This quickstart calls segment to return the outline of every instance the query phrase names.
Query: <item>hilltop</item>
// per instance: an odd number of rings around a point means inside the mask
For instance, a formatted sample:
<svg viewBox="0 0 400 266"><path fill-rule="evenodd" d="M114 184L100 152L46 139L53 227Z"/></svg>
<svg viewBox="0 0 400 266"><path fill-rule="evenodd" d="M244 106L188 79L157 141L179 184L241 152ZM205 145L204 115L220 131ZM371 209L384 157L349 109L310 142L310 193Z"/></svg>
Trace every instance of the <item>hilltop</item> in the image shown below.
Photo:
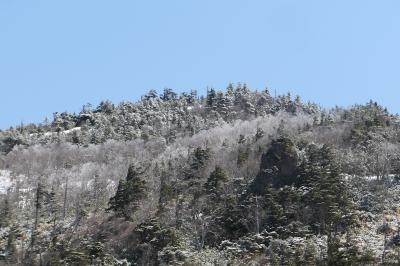
<svg viewBox="0 0 400 266"><path fill-rule="evenodd" d="M400 261L400 197L400 119L374 101L346 108L325 109L314 103L304 103L299 96L283 95L271 96L268 90L255 91L242 84L229 86L224 90L210 89L203 97L195 91L179 94L168 88L160 95L152 90L136 102L123 102L117 105L109 101L103 101L96 107L85 105L80 113L55 113L52 121L18 126L0 132L0 265L321 265L394 265Z"/></svg>

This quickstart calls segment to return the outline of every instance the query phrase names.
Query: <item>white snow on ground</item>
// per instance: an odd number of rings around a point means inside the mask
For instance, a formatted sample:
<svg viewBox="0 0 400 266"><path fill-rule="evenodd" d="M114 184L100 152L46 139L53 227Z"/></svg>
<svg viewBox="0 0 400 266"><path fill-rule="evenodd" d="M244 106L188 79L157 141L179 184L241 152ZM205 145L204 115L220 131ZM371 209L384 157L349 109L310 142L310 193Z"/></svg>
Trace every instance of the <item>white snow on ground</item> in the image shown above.
<svg viewBox="0 0 400 266"><path fill-rule="evenodd" d="M378 180L378 176L364 176L363 178L367 180ZM384 177L387 178L392 179L396 177L396 175L391 174Z"/></svg>
<svg viewBox="0 0 400 266"><path fill-rule="evenodd" d="M51 136L57 133L53 132L46 132L45 131L44 136L49 137L47 136Z"/></svg>
<svg viewBox="0 0 400 266"><path fill-rule="evenodd" d="M11 179L10 176L10 172L6 170L0 170L0 194L6 194L7 191L12 185L13 184Z"/></svg>
<svg viewBox="0 0 400 266"><path fill-rule="evenodd" d="M66 134L72 133L72 132L76 131L80 131L81 129L81 127L77 127L67 130L61 132L61 133Z"/></svg>
<svg viewBox="0 0 400 266"><path fill-rule="evenodd" d="M67 130L62 131L59 133L66 135L71 133L75 131L80 131L81 129L81 127L77 127ZM57 135L57 132L46 132L43 134L45 137L49 137ZM40 134L36 133L32 133L28 135L31 137L37 136Z"/></svg>
<svg viewBox="0 0 400 266"><path fill-rule="evenodd" d="M377 176L361 176L360 178L370 181L375 180L379 179L378 178ZM385 176L385 178L393 179L397 176L395 175L392 174ZM354 177L350 175L344 175L344 177L346 180L351 179Z"/></svg>

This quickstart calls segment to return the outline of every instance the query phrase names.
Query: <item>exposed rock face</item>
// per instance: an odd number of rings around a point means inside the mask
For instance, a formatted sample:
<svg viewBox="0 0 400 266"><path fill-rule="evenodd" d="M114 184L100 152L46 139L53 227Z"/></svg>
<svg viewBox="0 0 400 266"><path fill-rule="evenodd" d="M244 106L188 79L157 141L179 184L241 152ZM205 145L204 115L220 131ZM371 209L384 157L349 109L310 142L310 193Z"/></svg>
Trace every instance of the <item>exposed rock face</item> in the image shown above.
<svg viewBox="0 0 400 266"><path fill-rule="evenodd" d="M289 185L294 183L298 174L298 155L294 144L289 138L281 138L272 142L271 146L266 153L262 154L260 169L259 173L253 182L250 189L252 193L263 194L267 185L271 185L274 187L280 187L285 185Z"/></svg>

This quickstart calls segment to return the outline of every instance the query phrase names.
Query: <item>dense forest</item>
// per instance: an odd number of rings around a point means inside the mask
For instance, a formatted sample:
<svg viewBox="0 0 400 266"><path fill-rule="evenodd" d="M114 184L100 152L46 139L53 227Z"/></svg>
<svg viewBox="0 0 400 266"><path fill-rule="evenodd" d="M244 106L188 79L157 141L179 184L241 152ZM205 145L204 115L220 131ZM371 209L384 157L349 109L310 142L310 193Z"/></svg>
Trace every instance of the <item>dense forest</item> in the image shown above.
<svg viewBox="0 0 400 266"><path fill-rule="evenodd" d="M316 104L303 102L299 96L270 94L269 90L255 91L242 84L230 85L224 90L209 89L203 97L195 91L179 94L167 88L160 95L152 89L137 102L123 102L117 105L105 100L96 107L86 104L79 113L54 113L52 120L46 119L42 123L23 125L0 131L0 265L400 265L400 118L373 101L347 108L326 109Z"/></svg>

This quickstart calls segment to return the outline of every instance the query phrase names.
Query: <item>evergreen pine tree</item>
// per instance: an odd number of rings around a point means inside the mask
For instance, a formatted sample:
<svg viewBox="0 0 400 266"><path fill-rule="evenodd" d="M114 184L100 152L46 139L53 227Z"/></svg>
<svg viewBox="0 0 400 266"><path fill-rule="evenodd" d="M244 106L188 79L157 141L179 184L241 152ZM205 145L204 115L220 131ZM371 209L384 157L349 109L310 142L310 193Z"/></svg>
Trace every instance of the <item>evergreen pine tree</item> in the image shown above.
<svg viewBox="0 0 400 266"><path fill-rule="evenodd" d="M162 100L165 101L169 101L176 100L177 98L177 94L171 89L167 88L165 89L164 90L163 95L161 97Z"/></svg>
<svg viewBox="0 0 400 266"><path fill-rule="evenodd" d="M212 87L211 89L207 91L207 96L206 101L207 107L211 107L211 108L215 106L217 98L216 92Z"/></svg>
<svg viewBox="0 0 400 266"><path fill-rule="evenodd" d="M0 212L0 228L3 228L9 226L11 221L11 212L10 203L8 198L7 196L4 200L4 202L2 208Z"/></svg>
<svg viewBox="0 0 400 266"><path fill-rule="evenodd" d="M34 218L34 226L31 239L31 246L34 247L38 234L38 228L39 224L41 221L42 210L44 203L46 192L44 189L44 185L40 182L39 182L36 189L34 205L35 209Z"/></svg>
<svg viewBox="0 0 400 266"><path fill-rule="evenodd" d="M196 171L197 171L203 168L206 164L210 158L210 151L208 148L204 149L199 147L197 148L196 148L191 157L192 157L190 165L191 170Z"/></svg>
<svg viewBox="0 0 400 266"><path fill-rule="evenodd" d="M306 194L304 198L307 203L315 213L311 214L315 224L314 224L320 233L327 233L335 229L341 221L341 217L352 210L352 206L349 197L349 192L345 182L340 175L341 171L331 148L326 145L320 148L314 145L310 145L308 148L308 157L305 162L301 165L301 182L309 188L310 192Z"/></svg>
<svg viewBox="0 0 400 266"><path fill-rule="evenodd" d="M133 164L131 164L128 169L128 173L125 180L120 180L118 186L116 193L109 201L109 206L107 209L108 211L112 211L119 217L125 218L126 220L130 220L132 215L138 208L139 201L145 197L146 193L146 183L141 177L145 171L140 167L138 167Z"/></svg>
<svg viewBox="0 0 400 266"><path fill-rule="evenodd" d="M216 166L214 170L210 175L206 183L205 184L205 188L208 194L215 196L219 195L221 191L221 185L227 180L227 176L225 172L220 166Z"/></svg>

